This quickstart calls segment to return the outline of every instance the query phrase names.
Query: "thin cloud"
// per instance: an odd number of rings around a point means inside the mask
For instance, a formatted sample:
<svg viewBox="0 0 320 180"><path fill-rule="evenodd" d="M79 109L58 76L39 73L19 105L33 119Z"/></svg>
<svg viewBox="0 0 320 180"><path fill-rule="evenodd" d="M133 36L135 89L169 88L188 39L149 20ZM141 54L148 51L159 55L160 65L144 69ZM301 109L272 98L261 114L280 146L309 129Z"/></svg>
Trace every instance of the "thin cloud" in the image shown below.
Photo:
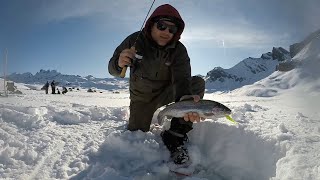
<svg viewBox="0 0 320 180"><path fill-rule="evenodd" d="M188 44L198 44L199 42L203 42L207 44L210 44L215 47L221 47L223 46L227 48L244 47L268 47L273 46L277 44L287 44L290 40L290 35L287 33L275 34L261 30L248 27L231 26L222 24L220 25L214 25L210 26L204 25L204 27L193 27L188 30L186 30L182 36L182 41Z"/></svg>
<svg viewBox="0 0 320 180"><path fill-rule="evenodd" d="M287 28L284 21L276 21L276 18L271 18L274 13L264 14L264 12L260 12L266 5L270 6L270 2L256 2L252 4L250 0L245 0L240 2L235 0L228 1L218 0L188 1L184 2L172 0L168 2L164 1L155 1L152 11L161 4L170 3L179 10L186 23L186 29L182 36L182 40L187 43L201 40L210 41L213 45L217 44L220 45L223 39L226 47L237 47L263 45L268 45L274 42L285 42L289 41L293 31L297 31L295 27L301 24L301 29L306 28L304 31L309 32L317 28L319 24L317 20L320 10L317 1L313 0L307 0L306 3L302 2L298 3L290 3L284 7L283 11L285 15L296 17L301 14L302 18L298 19L296 25L294 20L290 19L291 25ZM24 13L19 22L24 22L35 21L38 23L46 23L54 21L58 22L73 18L90 17L94 17L96 21L106 22L96 24L108 26L115 23L118 29L127 29L134 28L138 29L142 23L147 12L153 0L144 1L138 0L120 0L114 1L96 0L92 1L86 0L54 0L56 1L45 0L41 1L37 0L30 0L28 3L22 1L29 13ZM283 28L277 32L281 32L281 34L270 29ZM256 9L252 9L251 6L259 4ZM273 26L267 25L273 22ZM284 3L280 3L282 8ZM275 19L275 21L270 21L270 19ZM249 10L255 10L253 13ZM17 3L11 3L16 5ZM287 34L282 32L288 32Z"/></svg>
<svg viewBox="0 0 320 180"><path fill-rule="evenodd" d="M182 42L196 44L203 43L208 44L213 47L221 47L223 39L226 47L261 47L287 45L301 40L301 35L307 34L320 28L318 18L320 14L320 2L316 0L297 1L293 2L288 0L280 2L273 0L276 3L249 0L239 1L234 0L226 1L202 1L198 3L194 2L191 6L186 7L180 6L185 15L186 29L182 36ZM187 12L193 12L192 15Z"/></svg>
<svg viewBox="0 0 320 180"><path fill-rule="evenodd" d="M38 5L40 6L38 14L42 22L61 21L72 18L76 18L96 15L98 14L104 17L118 20L122 20L129 21L135 19L136 17L140 17L140 14L145 14L149 5L138 0L134 0L124 1L125 0L111 1L97 0L93 1L83 0L71 0L65 1L59 0L57 1L43 1Z"/></svg>
<svg viewBox="0 0 320 180"><path fill-rule="evenodd" d="M219 47L234 48L241 47L250 48L255 47L260 48L273 46L279 44L287 44L290 40L290 33L277 33L265 27L266 25L261 26L263 22L256 22L258 18L248 18L248 12L245 4L242 4L236 1L231 2L219 1L206 1L200 3L192 2L194 3L189 2L187 6L180 6L182 14L185 14L184 19L186 23L186 27L181 39L184 43L193 45L198 44L197 46L201 46L200 44L210 45L212 47ZM262 14L258 13L256 16L267 17L273 14ZM188 12L193 12L192 15ZM270 21L264 22L267 23Z"/></svg>

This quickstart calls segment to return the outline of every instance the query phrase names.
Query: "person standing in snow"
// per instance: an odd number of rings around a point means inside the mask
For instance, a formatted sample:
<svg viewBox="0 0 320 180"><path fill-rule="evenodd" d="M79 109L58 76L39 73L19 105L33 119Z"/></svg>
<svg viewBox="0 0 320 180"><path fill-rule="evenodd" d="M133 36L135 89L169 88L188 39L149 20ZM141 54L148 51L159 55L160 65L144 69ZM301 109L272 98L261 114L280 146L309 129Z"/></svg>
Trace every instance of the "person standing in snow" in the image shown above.
<svg viewBox="0 0 320 180"><path fill-rule="evenodd" d="M203 98L205 89L205 82L201 77L191 76L191 69L190 60L186 48L179 40L185 26L185 24L179 13L175 8L168 4L164 4L155 9L155 10L148 19L140 35L136 32L130 35L118 46L109 62L108 67L109 73L114 76L119 77L124 66L131 66L130 77L130 115L127 129L131 131L141 130L145 132L149 131L153 115L158 108L171 102L176 102L187 97L193 98L196 102ZM193 122L201 120L199 114L190 112L185 114L184 118L172 118L170 129L162 132L161 135L163 142L171 153L172 160L177 164L183 164L189 160L189 156L185 144L187 140L187 134L192 128ZM136 53L142 56L141 60L135 58Z"/></svg>
<svg viewBox="0 0 320 180"><path fill-rule="evenodd" d="M55 90L56 84L55 86L55 81L54 80L51 82L51 86L52 94L55 94Z"/></svg>
<svg viewBox="0 0 320 180"><path fill-rule="evenodd" d="M48 94L49 84L48 80L43 87L45 91L46 94Z"/></svg>

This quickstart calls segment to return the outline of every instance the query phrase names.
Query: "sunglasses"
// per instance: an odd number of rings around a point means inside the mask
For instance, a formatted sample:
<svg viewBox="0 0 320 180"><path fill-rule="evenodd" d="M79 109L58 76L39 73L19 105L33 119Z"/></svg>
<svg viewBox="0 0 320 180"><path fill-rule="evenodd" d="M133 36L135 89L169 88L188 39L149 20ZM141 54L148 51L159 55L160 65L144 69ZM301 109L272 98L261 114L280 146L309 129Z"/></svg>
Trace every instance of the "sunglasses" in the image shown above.
<svg viewBox="0 0 320 180"><path fill-rule="evenodd" d="M169 32L172 34L173 34L177 33L178 29L177 26L173 25L166 24L166 23L162 21L158 21L157 24L157 29L161 31L163 31L167 29L168 28L169 28Z"/></svg>

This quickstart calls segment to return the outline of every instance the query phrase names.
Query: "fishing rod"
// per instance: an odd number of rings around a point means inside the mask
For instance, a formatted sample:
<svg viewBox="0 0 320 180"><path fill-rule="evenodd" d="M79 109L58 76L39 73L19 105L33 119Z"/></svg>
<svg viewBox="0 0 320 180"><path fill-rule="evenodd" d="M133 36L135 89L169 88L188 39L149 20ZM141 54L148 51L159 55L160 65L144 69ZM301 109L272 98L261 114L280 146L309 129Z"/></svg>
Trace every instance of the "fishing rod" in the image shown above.
<svg viewBox="0 0 320 180"><path fill-rule="evenodd" d="M148 16L152 8L155 1L156 0L153 0L153 1L145 18L140 29L140 31L137 37L134 42L133 46L129 49L131 49L135 50L135 46L138 39L142 31L144 24L145 23ZM123 78L125 77L127 69L128 66L126 64L122 69L121 74L120 72L120 77ZM139 59L142 59L142 56L135 54L135 57Z"/></svg>

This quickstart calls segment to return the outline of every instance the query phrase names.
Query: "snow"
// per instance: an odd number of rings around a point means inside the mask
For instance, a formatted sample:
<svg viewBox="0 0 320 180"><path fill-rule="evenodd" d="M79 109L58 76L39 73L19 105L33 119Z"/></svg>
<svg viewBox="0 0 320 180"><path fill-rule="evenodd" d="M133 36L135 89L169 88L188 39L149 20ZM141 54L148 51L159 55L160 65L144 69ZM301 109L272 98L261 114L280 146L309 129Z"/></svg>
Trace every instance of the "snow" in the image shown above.
<svg viewBox="0 0 320 180"><path fill-rule="evenodd" d="M42 91L24 89L20 85L23 95L11 95L7 98L0 98L1 110L0 147L0 177L18 179L161 179L172 178L167 165L162 162L169 158L169 153L164 146L160 138L161 127L154 126L150 133L124 131L128 118L129 95L126 93L114 94L107 91L103 93L89 93L84 90L69 92L65 95L47 95ZM194 176L185 179L271 179L316 179L320 177L320 155L318 150L320 145L320 138L319 113L316 108L308 109L298 103L287 103L291 95L268 97L241 96L233 93L214 93L206 94L205 98L222 102L233 110L232 116L238 123L238 127L223 119L215 121L208 119L200 123L194 123L194 129L189 134L190 141L189 150L197 171ZM297 102L304 99L303 94L298 97Z"/></svg>
<svg viewBox="0 0 320 180"><path fill-rule="evenodd" d="M56 94L47 94L39 90L41 85L14 83L23 94L11 94L7 97L0 97L0 179L90 179L127 180L140 179L144 180L165 179L175 179L174 175L169 172L169 167L165 162L169 157L169 152L161 141L160 134L164 127L153 125L150 132L144 133L140 131L132 132L126 130L129 114L129 96L128 91L121 91L117 94L107 90L99 89L94 93L89 93L84 89L74 90L64 95ZM206 93L204 98L221 102L232 109L232 117L239 123L235 125L225 119L212 120L208 119L202 122L194 124L194 129L188 134L190 139L189 150L195 172L193 176L183 178L187 180L224 179L237 180L283 180L302 179L315 180L320 179L320 114L319 110L320 92L320 74L318 69L320 60L320 40L316 39L308 44L293 60L299 62L299 66L294 70L287 72L275 72L269 76L255 83L230 92L223 92Z"/></svg>

